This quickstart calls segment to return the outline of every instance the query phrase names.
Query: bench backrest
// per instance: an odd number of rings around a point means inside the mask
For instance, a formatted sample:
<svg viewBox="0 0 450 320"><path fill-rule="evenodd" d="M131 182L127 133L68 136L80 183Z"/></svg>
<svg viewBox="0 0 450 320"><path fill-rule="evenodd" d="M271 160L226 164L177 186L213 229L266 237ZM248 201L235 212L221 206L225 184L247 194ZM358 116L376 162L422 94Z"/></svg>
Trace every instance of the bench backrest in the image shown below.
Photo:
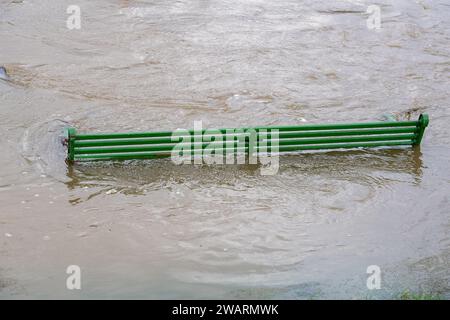
<svg viewBox="0 0 450 320"><path fill-rule="evenodd" d="M398 121L300 125L296 126L279 126L232 129L200 130L202 131L186 130L155 132L129 133L110 133L78 134L74 128L66 128L66 139L68 147L67 161L147 159L165 157L170 157L173 151L182 149L196 155L200 155L207 150L221 151L225 154L231 152L274 152L292 152L305 150L331 149L392 146L419 145L429 121L428 115L422 113L417 121Z"/></svg>

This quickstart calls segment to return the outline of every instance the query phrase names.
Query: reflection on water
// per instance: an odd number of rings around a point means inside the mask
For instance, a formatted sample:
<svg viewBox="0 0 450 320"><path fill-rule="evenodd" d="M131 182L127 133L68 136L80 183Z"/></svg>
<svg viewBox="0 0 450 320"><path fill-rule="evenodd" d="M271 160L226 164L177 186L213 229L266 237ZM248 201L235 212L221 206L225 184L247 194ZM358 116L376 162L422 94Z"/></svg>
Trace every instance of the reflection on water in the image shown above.
<svg viewBox="0 0 450 320"><path fill-rule="evenodd" d="M241 283L251 287L228 293L233 297L247 296L258 298L270 297L309 298L321 295L323 284L314 280L314 272L308 271L303 284L292 285L293 279L297 279L302 268L316 260L317 256L357 250L352 237L355 230L337 231L337 235L344 232L343 239L339 235L331 244L325 240L322 233L331 226L354 225L351 221L367 215L379 201L389 201L389 193L396 192L399 184L407 184L412 188L421 184L423 167L421 151L417 148L321 152L282 156L279 174L272 176L260 176L258 166L213 166L173 165L170 160L84 163L68 167L66 186L76 197L68 199L71 205L80 206L93 213L106 203L107 208L123 207L123 201L127 202L127 208L134 207L133 212L115 211L118 215L127 216L135 227L144 230L161 230L163 239L160 250L174 264L167 268L172 277L183 283L211 284L231 286ZM261 283L271 286L283 286L276 289L258 288ZM319 271L324 266L316 266Z"/></svg>
<svg viewBox="0 0 450 320"><path fill-rule="evenodd" d="M420 184L422 172L422 155L419 147L413 148L346 151L334 151L285 155L280 157L281 167L277 175L271 178L260 176L260 165L254 165L175 165L168 159L137 161L77 163L67 166L67 185L69 189L98 187L106 189L114 188L119 193L144 195L143 191L165 189L174 184L187 185L191 189L201 189L213 185L221 187L232 187L238 190L243 186L258 187L262 179L266 185L283 178L286 185L305 176L313 176L319 180L335 179L380 184L392 182L392 174L398 174L403 173L411 176L415 183ZM377 179L371 179L376 175L381 176ZM383 180L383 172L388 174Z"/></svg>

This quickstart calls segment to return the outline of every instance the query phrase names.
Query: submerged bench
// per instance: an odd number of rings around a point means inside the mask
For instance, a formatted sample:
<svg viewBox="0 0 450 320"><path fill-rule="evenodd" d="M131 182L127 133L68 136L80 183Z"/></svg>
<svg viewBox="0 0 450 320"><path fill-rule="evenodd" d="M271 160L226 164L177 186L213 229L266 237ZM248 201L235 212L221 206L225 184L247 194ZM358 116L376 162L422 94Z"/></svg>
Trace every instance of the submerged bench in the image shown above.
<svg viewBox="0 0 450 320"><path fill-rule="evenodd" d="M281 153L308 150L375 147L392 146L419 145L429 121L428 114L421 114L417 121L389 121L329 124L313 124L293 126L277 126L231 129L202 130L198 131L192 130L176 131L176 137L172 131L131 133L91 133L80 134L73 128L65 128L65 140L68 149L67 156L67 162L79 161L108 160L148 159L166 157L170 157L175 147L180 145L180 141L188 141L193 155L200 155L207 150L213 149L228 152L262 152L261 142L269 148L263 149L270 151L270 147L276 145L277 152ZM221 133L224 138L216 139Z"/></svg>

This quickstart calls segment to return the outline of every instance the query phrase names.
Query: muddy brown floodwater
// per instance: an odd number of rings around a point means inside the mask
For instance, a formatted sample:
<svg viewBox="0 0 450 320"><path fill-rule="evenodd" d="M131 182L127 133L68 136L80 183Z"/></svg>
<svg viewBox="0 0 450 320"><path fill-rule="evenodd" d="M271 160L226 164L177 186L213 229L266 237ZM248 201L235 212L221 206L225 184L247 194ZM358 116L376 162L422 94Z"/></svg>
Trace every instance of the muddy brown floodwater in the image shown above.
<svg viewBox="0 0 450 320"><path fill-rule="evenodd" d="M0 81L0 298L277 298L281 299L340 298L395 298L405 290L450 296L450 148L449 124L450 108L450 6L446 0L427 1L205 0L105 1L0 0L0 65L5 66L12 81ZM258 166L177 166L167 160L65 165L60 133L67 124L88 132L159 130L192 127L195 120L202 120L205 127L224 127L310 123L375 120L388 112L400 119L414 119L423 111L432 119L420 149L407 148L306 153L281 157L279 174L261 177ZM77 264L82 270L82 290L66 290L66 267ZM383 273L380 291L366 288L367 266L378 265ZM81 30L68 30L66 7L74 4L81 8ZM381 8L381 30L368 29L366 10L370 4Z"/></svg>

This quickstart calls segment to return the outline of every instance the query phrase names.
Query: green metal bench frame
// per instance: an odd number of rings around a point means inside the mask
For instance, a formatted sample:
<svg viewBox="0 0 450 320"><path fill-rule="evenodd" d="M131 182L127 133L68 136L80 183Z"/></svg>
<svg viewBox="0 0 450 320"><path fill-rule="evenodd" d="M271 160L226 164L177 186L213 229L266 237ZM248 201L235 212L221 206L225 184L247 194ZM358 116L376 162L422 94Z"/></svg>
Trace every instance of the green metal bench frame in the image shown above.
<svg viewBox="0 0 450 320"><path fill-rule="evenodd" d="M373 122L301 125L297 126L276 126L236 129L217 129L221 134L226 134L232 130L236 130L233 139L245 138L245 145L239 151L249 152L249 136L255 133L257 139L263 138L270 145L274 142L278 142L278 153L306 150L353 148L362 148L390 146L420 145L425 129L430 121L427 114L421 114L417 121L385 121ZM173 131L132 133L110 133L78 134L74 128L65 128L65 141L67 145L67 160L70 164L75 161L146 159L170 157L173 147L180 142L172 140ZM200 142L201 146L200 152L211 147L212 141L207 143ZM275 141L269 132L272 130L278 130ZM193 130L187 130L191 138L199 134ZM220 143L225 150L231 146L224 141ZM238 144L237 140L232 146L234 151ZM198 149L192 149L193 155L197 154ZM202 130L202 134L208 134L209 130Z"/></svg>

